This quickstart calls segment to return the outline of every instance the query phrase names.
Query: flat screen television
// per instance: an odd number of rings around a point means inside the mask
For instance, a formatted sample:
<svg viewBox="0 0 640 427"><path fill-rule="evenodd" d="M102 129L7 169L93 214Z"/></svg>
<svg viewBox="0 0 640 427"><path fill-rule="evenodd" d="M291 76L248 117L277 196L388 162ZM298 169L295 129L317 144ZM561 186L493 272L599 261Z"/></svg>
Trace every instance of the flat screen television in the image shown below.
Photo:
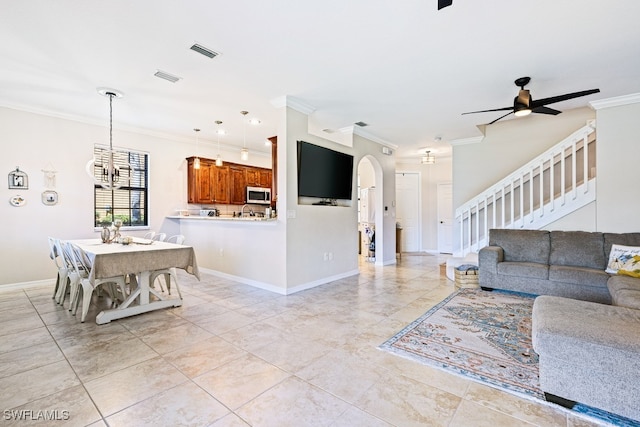
<svg viewBox="0 0 640 427"><path fill-rule="evenodd" d="M297 141L298 197L311 197L325 199L345 199L349 200L352 198L353 168L354 156L302 141Z"/></svg>

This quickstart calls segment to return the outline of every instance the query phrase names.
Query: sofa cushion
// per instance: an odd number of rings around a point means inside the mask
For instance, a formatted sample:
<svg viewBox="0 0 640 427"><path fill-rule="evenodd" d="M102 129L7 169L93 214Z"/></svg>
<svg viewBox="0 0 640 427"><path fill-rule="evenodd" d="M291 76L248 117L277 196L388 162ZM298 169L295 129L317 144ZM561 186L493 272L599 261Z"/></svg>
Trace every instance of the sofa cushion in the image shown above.
<svg viewBox="0 0 640 427"><path fill-rule="evenodd" d="M491 229L489 236L489 245L502 247L504 251L504 261L523 262L529 262L543 264L548 264L550 249L549 232L544 230L523 230L501 229Z"/></svg>
<svg viewBox="0 0 640 427"><path fill-rule="evenodd" d="M613 276L608 280L607 284L612 300L613 305L637 309L640 309L640 279L626 276Z"/></svg>
<svg viewBox="0 0 640 427"><path fill-rule="evenodd" d="M600 287L606 287L608 281L611 276L602 270L590 268L559 265L551 265L549 268L549 280L554 281L580 285Z"/></svg>
<svg viewBox="0 0 640 427"><path fill-rule="evenodd" d="M497 270L498 274L502 274L507 276L524 277L548 280L549 274L549 266L546 264L527 262L502 262L497 264Z"/></svg>
<svg viewBox="0 0 640 427"><path fill-rule="evenodd" d="M626 261L618 271L618 275L623 275L630 276L636 278L640 278L640 255L634 255L633 257Z"/></svg>
<svg viewBox="0 0 640 427"><path fill-rule="evenodd" d="M604 270L606 266L606 260L604 254L604 243L603 234L599 232L569 231L552 231L550 234L550 241L551 247L549 264L566 266L585 267Z"/></svg>
<svg viewBox="0 0 640 427"><path fill-rule="evenodd" d="M610 274L617 274L620 269L631 259L636 255L640 254L640 246L625 246L627 245L612 244L610 250L607 265L606 272Z"/></svg>
<svg viewBox="0 0 640 427"><path fill-rule="evenodd" d="M603 233L604 240L604 244L605 258L609 259L611 249L612 245L616 244L620 245L629 246L640 246L640 233L636 232L637 233Z"/></svg>

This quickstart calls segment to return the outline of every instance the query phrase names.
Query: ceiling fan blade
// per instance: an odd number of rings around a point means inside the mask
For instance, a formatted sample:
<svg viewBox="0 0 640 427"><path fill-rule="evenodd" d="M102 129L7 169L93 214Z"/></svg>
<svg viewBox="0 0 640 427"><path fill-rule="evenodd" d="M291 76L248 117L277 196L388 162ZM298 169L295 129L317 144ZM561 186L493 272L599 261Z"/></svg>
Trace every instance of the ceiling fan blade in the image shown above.
<svg viewBox="0 0 640 427"><path fill-rule="evenodd" d="M490 125L494 123L511 114L513 114L513 111L510 112L496 119L489 123L487 124Z"/></svg>
<svg viewBox="0 0 640 427"><path fill-rule="evenodd" d="M513 107L511 106L507 107L506 107L494 109L484 110L468 112L462 113L462 115L480 113L487 112L506 111L513 110Z"/></svg>
<svg viewBox="0 0 640 427"><path fill-rule="evenodd" d="M538 106L540 107L533 108L532 111L533 113L546 114L553 115L557 115L561 113L561 111L557 110L544 106Z"/></svg>
<svg viewBox="0 0 640 427"><path fill-rule="evenodd" d="M438 0L438 10L439 10L445 7L451 6L453 0Z"/></svg>
<svg viewBox="0 0 640 427"><path fill-rule="evenodd" d="M532 101L531 107L534 108L541 106L555 103L588 95L601 92L599 89L593 89L571 93L566 94L547 98L535 100Z"/></svg>

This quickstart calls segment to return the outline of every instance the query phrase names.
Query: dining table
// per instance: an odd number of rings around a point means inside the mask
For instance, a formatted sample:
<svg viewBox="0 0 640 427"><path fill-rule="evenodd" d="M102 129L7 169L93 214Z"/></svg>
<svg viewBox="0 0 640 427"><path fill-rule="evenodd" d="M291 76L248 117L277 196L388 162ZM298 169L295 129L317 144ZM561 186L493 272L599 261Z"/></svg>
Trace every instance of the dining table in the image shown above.
<svg viewBox="0 0 640 427"><path fill-rule="evenodd" d="M115 243L105 243L100 239L85 239L68 241L83 251L91 262L91 269L89 273L89 280L93 283L95 279L99 279L120 276L127 276L132 277L131 286L135 286L122 302L114 308L101 311L96 317L96 324L105 324L117 319L140 314L159 309L171 307L178 307L182 305L182 298L164 295L151 286L149 279L153 271L174 268L180 268L200 279L195 253L193 247L185 245L145 239L134 238L132 242L127 244Z"/></svg>

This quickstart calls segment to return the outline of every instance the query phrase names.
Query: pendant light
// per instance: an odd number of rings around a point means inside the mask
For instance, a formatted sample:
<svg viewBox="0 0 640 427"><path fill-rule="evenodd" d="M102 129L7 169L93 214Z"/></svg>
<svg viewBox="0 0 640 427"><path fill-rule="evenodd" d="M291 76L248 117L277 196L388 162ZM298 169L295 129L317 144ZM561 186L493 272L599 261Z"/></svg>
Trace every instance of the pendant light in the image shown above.
<svg viewBox="0 0 640 427"><path fill-rule="evenodd" d="M196 128L192 129L196 132L196 156L193 163L193 168L196 169L200 169L200 159L197 155L197 154L199 151L198 149L199 145L198 134L200 131L200 129Z"/></svg>
<svg viewBox="0 0 640 427"><path fill-rule="evenodd" d="M217 155L215 164L219 167L223 165L223 162L220 153L220 135L222 131L221 132L220 126L223 122L219 120L218 120L214 122L218 125L217 134L218 153Z"/></svg>
<svg viewBox="0 0 640 427"><path fill-rule="evenodd" d="M99 160L94 157L86 164L86 173L94 180L95 184L99 185L107 190L115 190L129 183L131 178L128 176L121 176L120 167L116 161L117 153L113 149L113 111L112 106L113 98L121 98L123 94L114 89L102 88L98 88L98 93L109 98L109 150L104 150ZM95 177L95 166L99 166L101 169L100 180ZM130 170L133 170L126 157L119 162L126 164Z"/></svg>
<svg viewBox="0 0 640 427"><path fill-rule="evenodd" d="M239 113L243 115L243 147L240 153L240 157L242 161L247 161L249 157L249 152L247 148L246 147L246 115L249 113L246 111L242 111Z"/></svg>

